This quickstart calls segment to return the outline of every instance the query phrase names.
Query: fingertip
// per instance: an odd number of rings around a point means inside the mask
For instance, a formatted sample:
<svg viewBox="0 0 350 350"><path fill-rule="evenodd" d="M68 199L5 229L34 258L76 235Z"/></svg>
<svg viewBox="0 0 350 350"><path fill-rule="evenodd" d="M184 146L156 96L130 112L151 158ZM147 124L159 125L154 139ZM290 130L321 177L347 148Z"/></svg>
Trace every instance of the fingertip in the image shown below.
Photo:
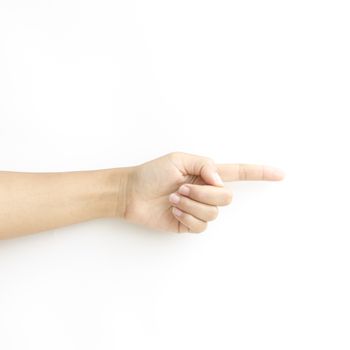
<svg viewBox="0 0 350 350"><path fill-rule="evenodd" d="M276 181L280 181L284 179L286 176L285 172L282 169L271 167L268 173L269 173L268 177L272 180Z"/></svg>
<svg viewBox="0 0 350 350"><path fill-rule="evenodd" d="M175 207L173 207L172 210L173 214L177 217L180 217L181 216L183 212L179 209Z"/></svg>
<svg viewBox="0 0 350 350"><path fill-rule="evenodd" d="M185 196L188 196L190 192L190 188L185 184L184 184L182 185L181 185L178 191L181 194Z"/></svg>
<svg viewBox="0 0 350 350"><path fill-rule="evenodd" d="M281 174L278 180L279 181L281 181L285 179L286 175L284 172L283 174Z"/></svg>

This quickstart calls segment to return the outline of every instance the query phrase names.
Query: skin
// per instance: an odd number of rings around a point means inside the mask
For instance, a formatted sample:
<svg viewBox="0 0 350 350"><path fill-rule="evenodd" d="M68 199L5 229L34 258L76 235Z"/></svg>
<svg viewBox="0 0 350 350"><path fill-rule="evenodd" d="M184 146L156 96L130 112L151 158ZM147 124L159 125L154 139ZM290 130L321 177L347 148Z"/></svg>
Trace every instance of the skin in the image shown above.
<svg viewBox="0 0 350 350"><path fill-rule="evenodd" d="M283 171L270 166L254 164L217 164L210 158L182 152L174 152L142 164L130 167L83 171L48 173L32 173L4 171L0 172L0 239L10 238L60 227L98 218L118 218L157 230L181 233L187 232L198 233L202 232L207 228L208 222L217 218L219 206L229 205L232 200L232 191L224 186L223 182L255 180L270 181L278 181L284 178Z"/></svg>

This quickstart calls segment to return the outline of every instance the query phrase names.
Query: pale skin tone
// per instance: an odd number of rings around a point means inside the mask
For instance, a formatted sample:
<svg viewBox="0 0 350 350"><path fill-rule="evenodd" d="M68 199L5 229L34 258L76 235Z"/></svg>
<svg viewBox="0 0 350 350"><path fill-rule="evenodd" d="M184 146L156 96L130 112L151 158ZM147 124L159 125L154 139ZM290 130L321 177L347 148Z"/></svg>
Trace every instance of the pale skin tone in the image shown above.
<svg viewBox="0 0 350 350"><path fill-rule="evenodd" d="M174 152L136 166L96 170L48 173L35 173L0 171L0 239L5 239L65 226L99 218L118 218L156 230L183 233L187 232L196 233L204 232L209 222L217 218L219 206L229 205L232 200L232 191L225 186L224 182L253 180L262 181L281 181L284 176L282 171L271 166L255 164L217 164L210 158L182 152Z"/></svg>

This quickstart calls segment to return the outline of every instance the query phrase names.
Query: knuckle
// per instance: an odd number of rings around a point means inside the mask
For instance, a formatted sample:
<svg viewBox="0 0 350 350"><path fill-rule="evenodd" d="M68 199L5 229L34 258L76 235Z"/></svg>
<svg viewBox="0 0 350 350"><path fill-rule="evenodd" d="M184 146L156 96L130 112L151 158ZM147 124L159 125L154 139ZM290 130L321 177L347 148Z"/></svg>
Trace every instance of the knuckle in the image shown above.
<svg viewBox="0 0 350 350"><path fill-rule="evenodd" d="M168 154L168 156L172 159L178 158L179 157L181 152L175 151Z"/></svg>
<svg viewBox="0 0 350 350"><path fill-rule="evenodd" d="M202 222L204 223L201 223L197 225L196 226L192 232L197 233L201 233L205 231L207 227L207 222Z"/></svg>
<svg viewBox="0 0 350 350"><path fill-rule="evenodd" d="M215 220L218 216L219 211L217 206L212 206L209 213L208 218L209 221Z"/></svg>
<svg viewBox="0 0 350 350"><path fill-rule="evenodd" d="M181 151L174 151L170 153L168 153L168 157L169 155L170 159L175 160L180 159L189 154Z"/></svg>
<svg viewBox="0 0 350 350"><path fill-rule="evenodd" d="M215 162L212 158L208 157L206 157L204 158L206 162L210 165L214 165L215 163Z"/></svg>
<svg viewBox="0 0 350 350"><path fill-rule="evenodd" d="M186 183L185 186L186 187L190 190L189 191L188 197L191 198L196 198L200 196L200 192L198 190L197 186L194 184L190 183Z"/></svg>
<svg viewBox="0 0 350 350"><path fill-rule="evenodd" d="M228 205L232 202L233 196L233 195L232 191L226 191L223 198L223 203L224 205Z"/></svg>

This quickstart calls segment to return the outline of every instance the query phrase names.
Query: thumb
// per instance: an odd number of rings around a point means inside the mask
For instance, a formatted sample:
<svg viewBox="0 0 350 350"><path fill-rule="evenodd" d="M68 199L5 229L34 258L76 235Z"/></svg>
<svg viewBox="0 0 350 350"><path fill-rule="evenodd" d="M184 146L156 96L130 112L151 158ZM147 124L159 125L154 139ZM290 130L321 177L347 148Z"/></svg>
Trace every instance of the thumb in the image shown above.
<svg viewBox="0 0 350 350"><path fill-rule="evenodd" d="M217 171L217 168L214 161L211 158L191 154L179 152L175 152L173 155L174 162L182 172L185 175L193 175L200 176L204 182L210 185L218 186L223 187L224 185L223 181Z"/></svg>

